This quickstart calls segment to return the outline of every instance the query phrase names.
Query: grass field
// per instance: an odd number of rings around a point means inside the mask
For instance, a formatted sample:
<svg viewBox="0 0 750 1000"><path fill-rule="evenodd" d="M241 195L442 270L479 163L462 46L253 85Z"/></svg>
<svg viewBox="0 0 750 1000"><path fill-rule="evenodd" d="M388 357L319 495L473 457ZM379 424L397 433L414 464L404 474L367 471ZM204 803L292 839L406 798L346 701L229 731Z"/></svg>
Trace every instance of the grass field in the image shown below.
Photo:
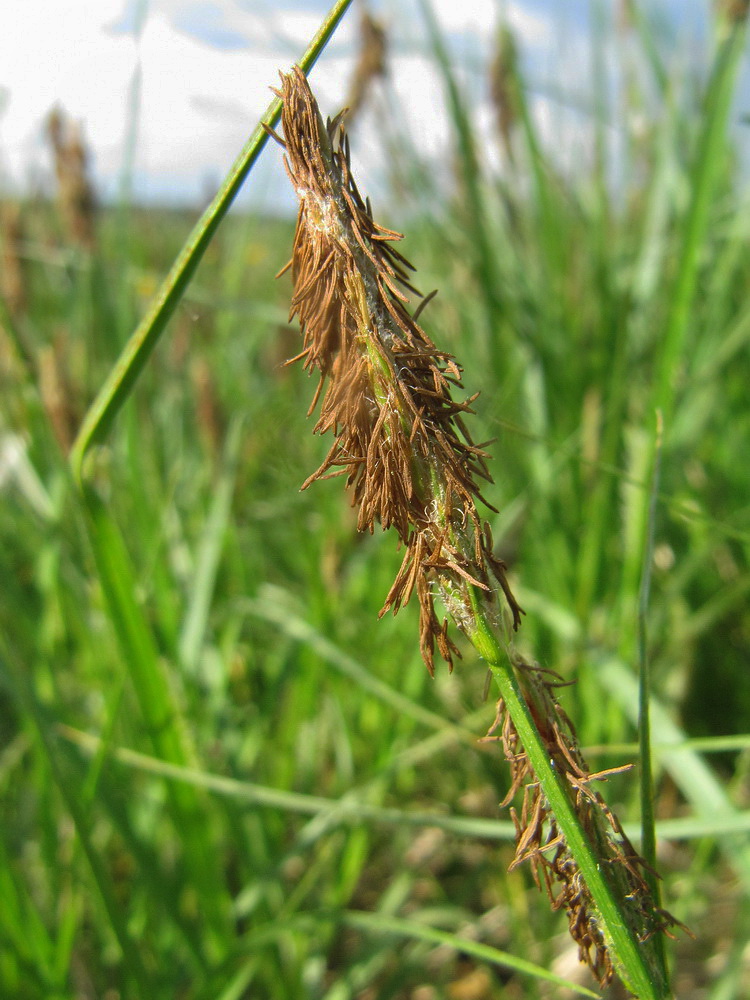
<svg viewBox="0 0 750 1000"><path fill-rule="evenodd" d="M224 223L130 399L91 461L90 478L103 514L97 548L65 458L82 418L191 228L190 213L126 209L100 211L92 246L76 246L54 205L23 204L19 298L3 284L0 418L0 809L0 997L58 1000L66 998L413 1000L566 997L570 992L511 964L521 959L594 990L560 916L513 860L513 824L498 804L508 791L508 768L497 745L477 743L495 718L493 698L482 700L486 669L468 644L453 675L440 666L431 680L418 653L416 606L377 620L402 556L389 534L357 535L354 514L337 480L298 490L329 449L305 416L316 382L282 361L299 351L299 332L287 324L290 279L273 277L290 255L293 221L233 214ZM513 162L491 171L441 38L431 37L454 130L455 184L448 198L393 121L394 196L377 220L409 231L403 245L422 290L440 289L422 319L432 338L461 361L467 393L480 390L472 436L492 444L492 530L527 614L518 641L529 656L575 683L559 693L594 771L637 760L639 631L644 624L651 680L658 856L665 905L692 930L667 945L679 1000L742 998L750 989L749 761L750 735L750 466L750 230L746 178L738 166L735 87L743 30L718 17L711 76L699 81L670 75L656 35L636 18L626 42L640 69L621 115L617 190L610 183L605 107L590 168L566 177L540 143L519 74L511 73ZM637 771L610 778L601 791L637 840L639 816ZM657 409L665 430L657 448Z"/></svg>

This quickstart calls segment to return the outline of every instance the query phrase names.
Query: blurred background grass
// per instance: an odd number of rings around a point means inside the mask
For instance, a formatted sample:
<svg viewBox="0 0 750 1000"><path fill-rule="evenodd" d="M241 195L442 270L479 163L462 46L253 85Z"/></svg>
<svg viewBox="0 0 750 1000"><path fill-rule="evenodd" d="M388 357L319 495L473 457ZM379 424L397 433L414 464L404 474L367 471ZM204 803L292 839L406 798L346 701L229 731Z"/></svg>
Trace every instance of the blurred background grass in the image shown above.
<svg viewBox="0 0 750 1000"><path fill-rule="evenodd" d="M484 671L469 647L456 673L430 680L418 655L415 610L376 620L401 558L389 536L360 537L338 482L298 489L328 449L304 417L315 384L282 361L298 352L298 333L287 325L289 281L272 277L290 255L293 221L258 215L231 215L218 235L133 396L95 460L95 485L127 545L107 547L110 568L130 599L132 647L123 647L64 462L81 418L190 229L192 213L124 205L72 220L62 201L6 203L3 214L0 467L0 630L0 881L0 995L21 998L466 998L566 996L566 991L425 938L432 927L524 957L571 979L580 973L564 925L522 869L510 873L512 826L498 808L509 779L498 749L476 742L493 720L495 706L483 702ZM748 993L750 685L748 399L750 332L747 180L736 151L737 106L729 104L738 56L720 46L736 4L717 9L709 78L670 75L659 38L633 4L621 5L628 18L592 18L592 50L634 60L624 107L596 110L593 154L570 176L542 146L510 32L498 39L492 86L499 123L490 150L471 113L472 99L424 3L426 39L441 76L454 139L448 190L392 114L380 118L391 170L391 197L377 221L409 232L403 245L423 290L440 289L423 318L431 337L463 363L467 391L480 390L473 436L493 439L493 530L527 612L519 642L542 664L577 682L560 695L596 770L635 759L637 620L657 404L666 418L648 625L653 681L660 857L666 905L695 932L673 945L676 996L742 997ZM638 819L637 779L630 772L602 789L630 830ZM369 98L389 106L387 79ZM611 146L612 115L621 140Z"/></svg>

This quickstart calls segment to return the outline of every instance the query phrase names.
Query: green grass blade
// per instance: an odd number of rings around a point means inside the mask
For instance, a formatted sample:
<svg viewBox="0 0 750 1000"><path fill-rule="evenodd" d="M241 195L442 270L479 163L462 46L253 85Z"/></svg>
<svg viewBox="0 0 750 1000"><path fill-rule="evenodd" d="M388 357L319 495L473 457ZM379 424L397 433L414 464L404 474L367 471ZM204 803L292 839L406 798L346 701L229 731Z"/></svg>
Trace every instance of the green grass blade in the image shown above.
<svg viewBox="0 0 750 1000"><path fill-rule="evenodd" d="M652 411L661 410L665 431L665 442L668 447L677 389L676 381L690 323L690 311L696 295L702 250L705 245L711 206L722 161L728 118L746 38L746 21L740 17L728 26L718 48L705 98L705 105L693 168L690 176L691 199L681 238L675 281L669 297L669 304L661 346L656 363L656 380L653 393ZM640 544L630 548L630 556L625 559L621 592L625 598L636 593L640 564L647 524L648 492L644 491L633 513L633 527ZM652 441L647 462L647 473L650 478L655 458L654 445Z"/></svg>
<svg viewBox="0 0 750 1000"><path fill-rule="evenodd" d="M481 188L481 163L470 115L452 70L449 55L442 38L436 17L429 0L419 0L419 5L428 30L431 44L442 75L447 93L449 111L456 132L463 184L465 188L473 234L474 263L485 305L487 326L491 336L504 311L503 303L499 294L500 283L494 263L496 256L487 222L487 212Z"/></svg>
<svg viewBox="0 0 750 1000"><path fill-rule="evenodd" d="M50 720L33 691L25 666L18 663L12 650L2 641L0 645L0 656L4 662L2 666L10 680L18 701L22 704L33 728L34 735L69 813L73 820L79 840L112 928L122 952L127 977L138 989L140 995L147 995L149 978L136 943L130 933L113 885L92 838L92 822L82 806L70 774L64 769L52 736L53 730Z"/></svg>
<svg viewBox="0 0 750 1000"><path fill-rule="evenodd" d="M657 424L656 461L650 495L647 540L644 552L642 577L638 610L639 690L639 705L638 728L640 756L641 852L650 867L645 870L644 876L657 907L661 907L661 900L659 880L656 875L656 843L651 741L650 701L651 697L651 673L647 642L647 620L653 559L657 498L659 485L662 429L661 414L657 412ZM663 978L667 978L666 959L663 936L658 934L654 943L656 955L661 964Z"/></svg>
<svg viewBox="0 0 750 1000"><path fill-rule="evenodd" d="M698 145L698 152L691 178L691 201L683 234L675 284L670 299L670 310L667 318L657 372L658 380L654 408L662 411L666 428L668 428L674 405L677 365L682 352L689 323L690 307L696 293L698 270L709 219L709 212L721 163L729 112L745 44L746 28L744 20L735 22L720 44L705 99L705 109Z"/></svg>
<svg viewBox="0 0 750 1000"><path fill-rule="evenodd" d="M92 488L84 485L84 499L88 532L113 627L117 635L149 735L157 754L173 764L185 765L190 759L183 726L163 668L154 636L136 599L137 584L120 531L101 500ZM193 789L172 788L171 803L174 819L183 841L186 865L202 895L206 924L214 930L213 947L221 953L223 939L228 932L228 899L219 889L223 884L216 856L207 833L203 809Z"/></svg>
<svg viewBox="0 0 750 1000"><path fill-rule="evenodd" d="M263 126L273 127L279 119L281 106L280 98L274 98L248 142L238 157L217 194L194 228L142 320L129 340L86 415L71 451L70 460L75 480L81 484L83 477L83 462L88 449L103 438L116 415L129 395L156 344L185 291L215 233L266 143L268 137ZM305 73L310 71L353 0L337 0L299 63Z"/></svg>
<svg viewBox="0 0 750 1000"><path fill-rule="evenodd" d="M553 983L569 990L577 996L598 997L596 993L562 978L533 963L485 944L411 920L403 919L382 914L348 910L341 914L340 919L345 925L372 934L384 934L446 946L477 959L535 977L541 981Z"/></svg>
<svg viewBox="0 0 750 1000"><path fill-rule="evenodd" d="M653 730L659 734L659 759L694 810L697 818L708 823L727 823L726 830L731 830L737 821L742 828L745 821L737 811L714 773L685 740L684 732L676 725L664 707L652 698L650 709ZM597 664L597 673L603 685L618 702L623 710L635 725L638 702L638 683L632 671L622 660L607 657ZM726 836L720 839L719 844L746 888L750 890L750 845L746 837L737 838Z"/></svg>
<svg viewBox="0 0 750 1000"><path fill-rule="evenodd" d="M463 741L473 744L476 738L473 733L453 725L442 716L415 702L368 671L365 666L339 649L296 613L287 596L280 588L266 585L258 599L242 602L242 610L276 624L283 633L308 646L344 675L351 679L362 690L391 706L397 714L407 716L424 725L439 732L451 730Z"/></svg>
<svg viewBox="0 0 750 1000"><path fill-rule="evenodd" d="M243 429L242 421L238 419L233 423L228 435L224 453L224 460L214 488L212 504L198 552L193 585L179 641L180 658L187 672L194 671L198 663L206 632L211 599L214 592L219 562L230 515Z"/></svg>
<svg viewBox="0 0 750 1000"><path fill-rule="evenodd" d="M233 798L240 802L305 815L336 818L339 825L369 821L391 825L416 826L434 826L458 836L473 837L504 841L512 839L515 834L515 827L511 822L461 816L448 816L437 813L410 811L371 805L356 794L348 795L339 800L267 787L211 773L192 767L181 766L135 751L119 747L112 750L112 758L122 765L164 778L170 782L207 790L218 795ZM98 737L64 726L59 726L60 734L88 755L96 755L102 743Z"/></svg>

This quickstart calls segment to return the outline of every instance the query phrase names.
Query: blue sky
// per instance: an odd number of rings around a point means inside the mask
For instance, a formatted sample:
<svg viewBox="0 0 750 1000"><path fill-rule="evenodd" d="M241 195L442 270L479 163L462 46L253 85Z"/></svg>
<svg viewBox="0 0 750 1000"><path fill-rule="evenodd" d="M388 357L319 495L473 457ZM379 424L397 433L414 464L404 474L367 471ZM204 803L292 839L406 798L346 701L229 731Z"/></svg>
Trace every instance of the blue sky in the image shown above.
<svg viewBox="0 0 750 1000"><path fill-rule="evenodd" d="M303 51L329 5L329 0L53 0L8 0L0 7L0 185L16 189L51 178L51 166L43 138L44 117L57 102L81 125L91 150L97 186L105 197L115 196L128 163L132 163L132 190L143 201L200 202L225 173L270 100L269 85ZM479 133L489 134L493 124L484 75L496 26L504 18L519 40L539 131L564 165L573 164L587 146L591 97L588 19L595 5L610 17L618 0L432 0L466 85L475 90ZM416 0L370 0L369 8L387 24L392 42L390 82L378 98L380 110L394 107L419 148L438 163L445 159L449 136L440 81L428 56L423 25ZM708 0L642 0L641 6L660 27L663 51L673 53L676 65L692 72L705 49ZM312 78L324 111L335 112L343 100L356 50L357 0ZM376 106L359 123L356 149L364 171L363 187L378 192L384 171ZM290 203L276 153L265 155L251 186L253 199L276 209Z"/></svg>

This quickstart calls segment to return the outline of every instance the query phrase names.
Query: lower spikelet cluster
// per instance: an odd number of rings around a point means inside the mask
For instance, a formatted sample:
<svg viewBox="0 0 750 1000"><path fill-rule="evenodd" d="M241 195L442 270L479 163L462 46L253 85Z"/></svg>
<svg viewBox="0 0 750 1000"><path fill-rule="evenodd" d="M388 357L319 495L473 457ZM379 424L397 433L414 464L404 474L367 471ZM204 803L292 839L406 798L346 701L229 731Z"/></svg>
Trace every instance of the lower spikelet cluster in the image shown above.
<svg viewBox="0 0 750 1000"><path fill-rule="evenodd" d="M403 562L381 612L396 611L416 592L420 606L420 649L430 672L434 672L434 645L451 667L457 650L436 613L433 596L438 593L460 628L473 619L469 606L478 600L494 603L497 586L503 591L516 628L522 613L509 587L504 564L494 556L490 526L480 518L476 504L482 498L477 481L491 481L482 447L474 444L463 420L475 397L454 401L451 390L461 387L461 370L452 356L437 349L407 309L405 290L420 295L409 281L410 263L391 245L403 237L374 223L369 204L362 199L351 174L348 141L340 118L324 123L302 70L282 76L282 125L286 167L300 203L291 266L294 286L290 318L297 317L303 333L303 364L321 375L310 412L321 402L315 432L332 432L335 439L322 465L304 484L337 475L344 476L358 510L358 529L373 531L375 524L394 528L405 548Z"/></svg>
<svg viewBox="0 0 750 1000"><path fill-rule="evenodd" d="M630 769L630 765L591 773L580 750L573 724L555 697L555 689L566 684L560 676L525 660L511 645L509 653L524 701L530 710L545 747L546 754L565 783L584 832L617 887L624 913L644 945L661 932L671 935L671 928L682 925L668 912L655 906L648 882L649 866L633 847L620 822L593 784ZM499 700L494 722L482 742L500 744L511 771L511 787L502 805L507 806L521 789L523 794L520 812L510 808L516 831L516 852L510 870L529 862L537 887L546 891L553 909L567 912L570 935L578 943L580 960L586 963L602 986L610 982L615 971L594 900L553 814L503 700Z"/></svg>

